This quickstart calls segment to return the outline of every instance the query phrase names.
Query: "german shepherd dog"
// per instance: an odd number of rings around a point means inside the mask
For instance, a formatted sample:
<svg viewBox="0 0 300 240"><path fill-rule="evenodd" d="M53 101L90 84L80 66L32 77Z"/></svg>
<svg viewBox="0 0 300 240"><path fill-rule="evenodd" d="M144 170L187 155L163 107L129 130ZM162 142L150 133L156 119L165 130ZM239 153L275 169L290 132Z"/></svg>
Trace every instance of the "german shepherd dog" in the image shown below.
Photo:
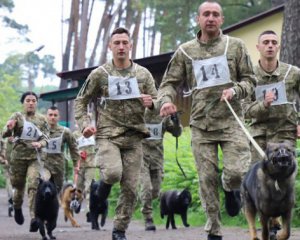
<svg viewBox="0 0 300 240"><path fill-rule="evenodd" d="M100 224L102 228L105 224L106 219L108 212L108 203L107 199L103 204L99 198L98 188L99 190L100 181L97 181L97 182L93 179L90 186L90 193L89 206L90 212L89 210L89 215L91 222L91 228L95 230L100 230L100 228L98 222L99 215L101 215L101 220Z"/></svg>
<svg viewBox="0 0 300 240"><path fill-rule="evenodd" d="M63 208L64 212L64 218L66 222L69 219L73 227L80 227L80 226L76 221L74 217L74 212L78 214L79 213L81 208L81 204L83 200L83 194L81 190L74 187L71 183L66 183L63 187L60 198L61 198L61 207Z"/></svg>
<svg viewBox="0 0 300 240"><path fill-rule="evenodd" d="M297 170L297 165L295 157L295 151L290 142L286 141L281 143L269 143L267 146L266 153L267 159L256 163L250 168L243 181L241 191L244 212L248 223L250 232L251 240L258 240L255 224L255 219L256 213L258 213L262 227L262 240L284 240L289 238L290 234L290 227L292 215L292 209L294 206L295 197L294 192L294 187ZM270 233L271 221L272 218L277 218L281 216L282 222L282 229L279 233L273 232Z"/></svg>
<svg viewBox="0 0 300 240"><path fill-rule="evenodd" d="M182 192L175 190L167 191L161 194L160 201L160 210L161 218L164 218L164 215L167 215L166 229L170 228L169 227L170 221L171 223L172 229L177 229L175 223L174 214L179 214L181 217L183 224L185 227L189 227L189 225L187 222L187 211L192 199L190 192L186 189L185 188Z"/></svg>
<svg viewBox="0 0 300 240"><path fill-rule="evenodd" d="M35 200L35 214L38 225L39 230L43 240L49 239L46 237L44 224L46 225L47 233L50 239L56 239L52 234L52 232L56 227L57 220L59 208L59 204L57 194L57 189L52 177L51 176L50 180L46 181L40 178L39 179L39 183Z"/></svg>

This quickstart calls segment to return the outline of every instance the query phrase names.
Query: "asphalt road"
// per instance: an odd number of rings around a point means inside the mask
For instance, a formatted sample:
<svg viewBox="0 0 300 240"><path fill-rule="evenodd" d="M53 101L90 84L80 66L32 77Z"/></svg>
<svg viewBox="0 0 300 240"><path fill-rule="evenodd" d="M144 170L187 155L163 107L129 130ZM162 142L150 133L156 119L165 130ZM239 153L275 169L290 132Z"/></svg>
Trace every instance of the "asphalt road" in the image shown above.
<svg viewBox="0 0 300 240"><path fill-rule="evenodd" d="M206 234L202 227L195 227L185 228L179 226L177 230L166 230L163 225L157 227L157 231L153 232L148 232L144 231L144 226L142 222L136 221L132 221L126 234L128 240L206 240ZM86 222L84 211L75 216L81 226L80 228L73 228L70 223L64 221L61 208L60 210L57 226L53 233L57 240L111 240L112 219L108 219L106 225L99 231L91 230L90 224ZM40 240L41 236L38 232L34 233L29 233L29 227L30 219L28 214L27 199L24 201L23 211L25 218L24 224L20 226L16 224L13 217L8 217L7 208L7 199L5 189L0 189L0 240ZM224 240L246 240L250 239L247 229L237 228L224 228ZM300 240L300 229L292 229L292 235L289 240Z"/></svg>

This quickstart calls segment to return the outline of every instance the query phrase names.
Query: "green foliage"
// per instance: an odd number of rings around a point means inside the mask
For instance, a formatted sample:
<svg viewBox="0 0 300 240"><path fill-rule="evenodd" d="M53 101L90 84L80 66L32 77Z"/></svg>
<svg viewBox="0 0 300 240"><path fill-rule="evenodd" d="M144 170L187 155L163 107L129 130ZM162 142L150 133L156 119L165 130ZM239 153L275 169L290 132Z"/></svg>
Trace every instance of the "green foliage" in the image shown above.
<svg viewBox="0 0 300 240"><path fill-rule="evenodd" d="M144 0L145 6L151 9L155 12L155 25L151 27L161 33L160 53L167 52L176 49L178 45L194 38L199 29L196 20L199 5L205 1L201 1L185 0L187 1L175 0ZM225 21L222 27L224 28L230 25L237 23L242 20L248 18L261 12L267 10L271 7L271 2L268 0L255 1L243 0L232 0L230 1L220 1L223 8L223 12L225 17Z"/></svg>
<svg viewBox="0 0 300 240"><path fill-rule="evenodd" d="M6 184L5 175L4 177L3 171L4 173L3 165L0 165L0 174L1 172L0 177L0 188L4 188Z"/></svg>

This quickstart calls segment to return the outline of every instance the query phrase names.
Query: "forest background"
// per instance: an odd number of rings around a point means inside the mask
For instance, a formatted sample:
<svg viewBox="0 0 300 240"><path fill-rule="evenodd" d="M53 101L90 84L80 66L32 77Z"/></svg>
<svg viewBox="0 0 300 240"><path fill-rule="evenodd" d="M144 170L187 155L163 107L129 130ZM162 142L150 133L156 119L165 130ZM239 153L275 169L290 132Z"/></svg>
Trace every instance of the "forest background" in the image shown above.
<svg viewBox="0 0 300 240"><path fill-rule="evenodd" d="M60 81L59 86L47 85L37 86L36 81L41 77L51 84L51 79L56 78L56 72L79 69L102 64L109 58L108 45L109 35L112 29L118 26L124 26L131 30L133 42L132 60L139 56L146 57L167 52L173 51L182 43L193 38L198 29L195 19L198 7L203 1L187 0L82 0L61 1L69 4L69 16L61 18L61 23L67 30L62 43L63 50L60 69L54 69L56 58L52 55L42 55L43 45L25 53L16 53L9 56L0 64L0 110L1 114L0 121L1 130L11 113L22 110L19 101L20 94L29 89L39 93L62 89L72 86L77 82ZM300 67L300 48L296 48L299 42L300 13L300 2L296 0L261 0L257 1L249 0L226 0L221 2L225 17L224 28L281 4L285 4L284 21L282 35L281 60ZM182 189L187 187L191 190L193 197L191 212L192 221L203 223L204 214L200 206L200 201L198 195L198 179L190 147L190 136L189 131L187 127L179 140L180 148L178 152L180 161L187 174L186 180L181 174L175 162L174 150L175 146L175 140L167 134L164 141L165 147L165 175L162 190L173 189ZM10 41L22 41L26 44L31 41L28 35L31 27L16 21L9 16L15 6L13 0L0 0L0 12L1 28L15 29L16 37ZM293 224L299 225L300 219L300 194L298 194ZM39 111L43 113L51 103L39 101ZM117 199L118 187L115 187L110 198L112 204ZM97 18L98 26L94 29L90 29L92 18ZM233 219L233 224L244 223L242 215L237 221ZM298 193L300 192L300 182L297 178L296 188ZM0 174L0 186L4 187L4 178ZM155 206L158 220L157 203L156 201ZM140 217L137 210L136 218ZM222 206L222 216L225 210ZM222 191L220 191L221 197L223 199ZM222 168L222 160L219 167ZM230 224L231 220L225 220ZM90 32L94 33L92 38Z"/></svg>

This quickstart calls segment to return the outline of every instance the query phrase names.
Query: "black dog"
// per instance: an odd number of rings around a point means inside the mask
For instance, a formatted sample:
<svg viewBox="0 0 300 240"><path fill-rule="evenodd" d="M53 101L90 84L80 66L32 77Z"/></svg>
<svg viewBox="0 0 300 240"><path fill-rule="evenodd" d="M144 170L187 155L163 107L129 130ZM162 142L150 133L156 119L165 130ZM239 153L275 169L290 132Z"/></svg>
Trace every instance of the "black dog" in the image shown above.
<svg viewBox="0 0 300 240"><path fill-rule="evenodd" d="M267 159L254 164L248 172L243 180L241 193L244 211L250 230L251 239L258 239L255 224L255 217L258 212L262 226L262 240L275 239L279 239L284 240L289 238L290 234L290 226L292 214L292 209L294 206L294 188L296 172L297 172L296 168L295 150L288 141L281 143L272 143L268 144L266 149ZM276 230L272 235L269 228L272 218L277 218L282 217L282 224L283 228L276 238Z"/></svg>
<svg viewBox="0 0 300 240"><path fill-rule="evenodd" d="M171 223L172 229L176 229L174 214L178 214L181 215L182 220L183 224L185 227L189 227L189 225L187 222L187 211L192 199L190 192L186 189L185 189L181 192L175 190L163 192L160 198L160 208L161 218L164 218L164 215L167 215L167 218L166 229L170 228L169 227L170 221Z"/></svg>
<svg viewBox="0 0 300 240"><path fill-rule="evenodd" d="M56 227L57 220L59 208L59 204L57 194L57 189L52 177L51 176L50 180L46 181L40 178L39 179L39 183L35 200L35 213L36 219L38 223L40 234L42 235L42 239L44 240L48 239L45 233L45 229L44 225L46 225L47 233L50 239L56 239L52 234L52 232Z"/></svg>
<svg viewBox="0 0 300 240"><path fill-rule="evenodd" d="M90 190L90 195L89 206L90 210L89 214L89 218L91 222L91 228L95 230L99 230L100 228L98 222L99 215L101 215L101 222L100 224L102 228L105 224L106 219L108 212L108 202L109 201L105 200L104 204L102 204L99 197L99 193L98 193L100 181L97 181L97 182L93 179L91 183Z"/></svg>

